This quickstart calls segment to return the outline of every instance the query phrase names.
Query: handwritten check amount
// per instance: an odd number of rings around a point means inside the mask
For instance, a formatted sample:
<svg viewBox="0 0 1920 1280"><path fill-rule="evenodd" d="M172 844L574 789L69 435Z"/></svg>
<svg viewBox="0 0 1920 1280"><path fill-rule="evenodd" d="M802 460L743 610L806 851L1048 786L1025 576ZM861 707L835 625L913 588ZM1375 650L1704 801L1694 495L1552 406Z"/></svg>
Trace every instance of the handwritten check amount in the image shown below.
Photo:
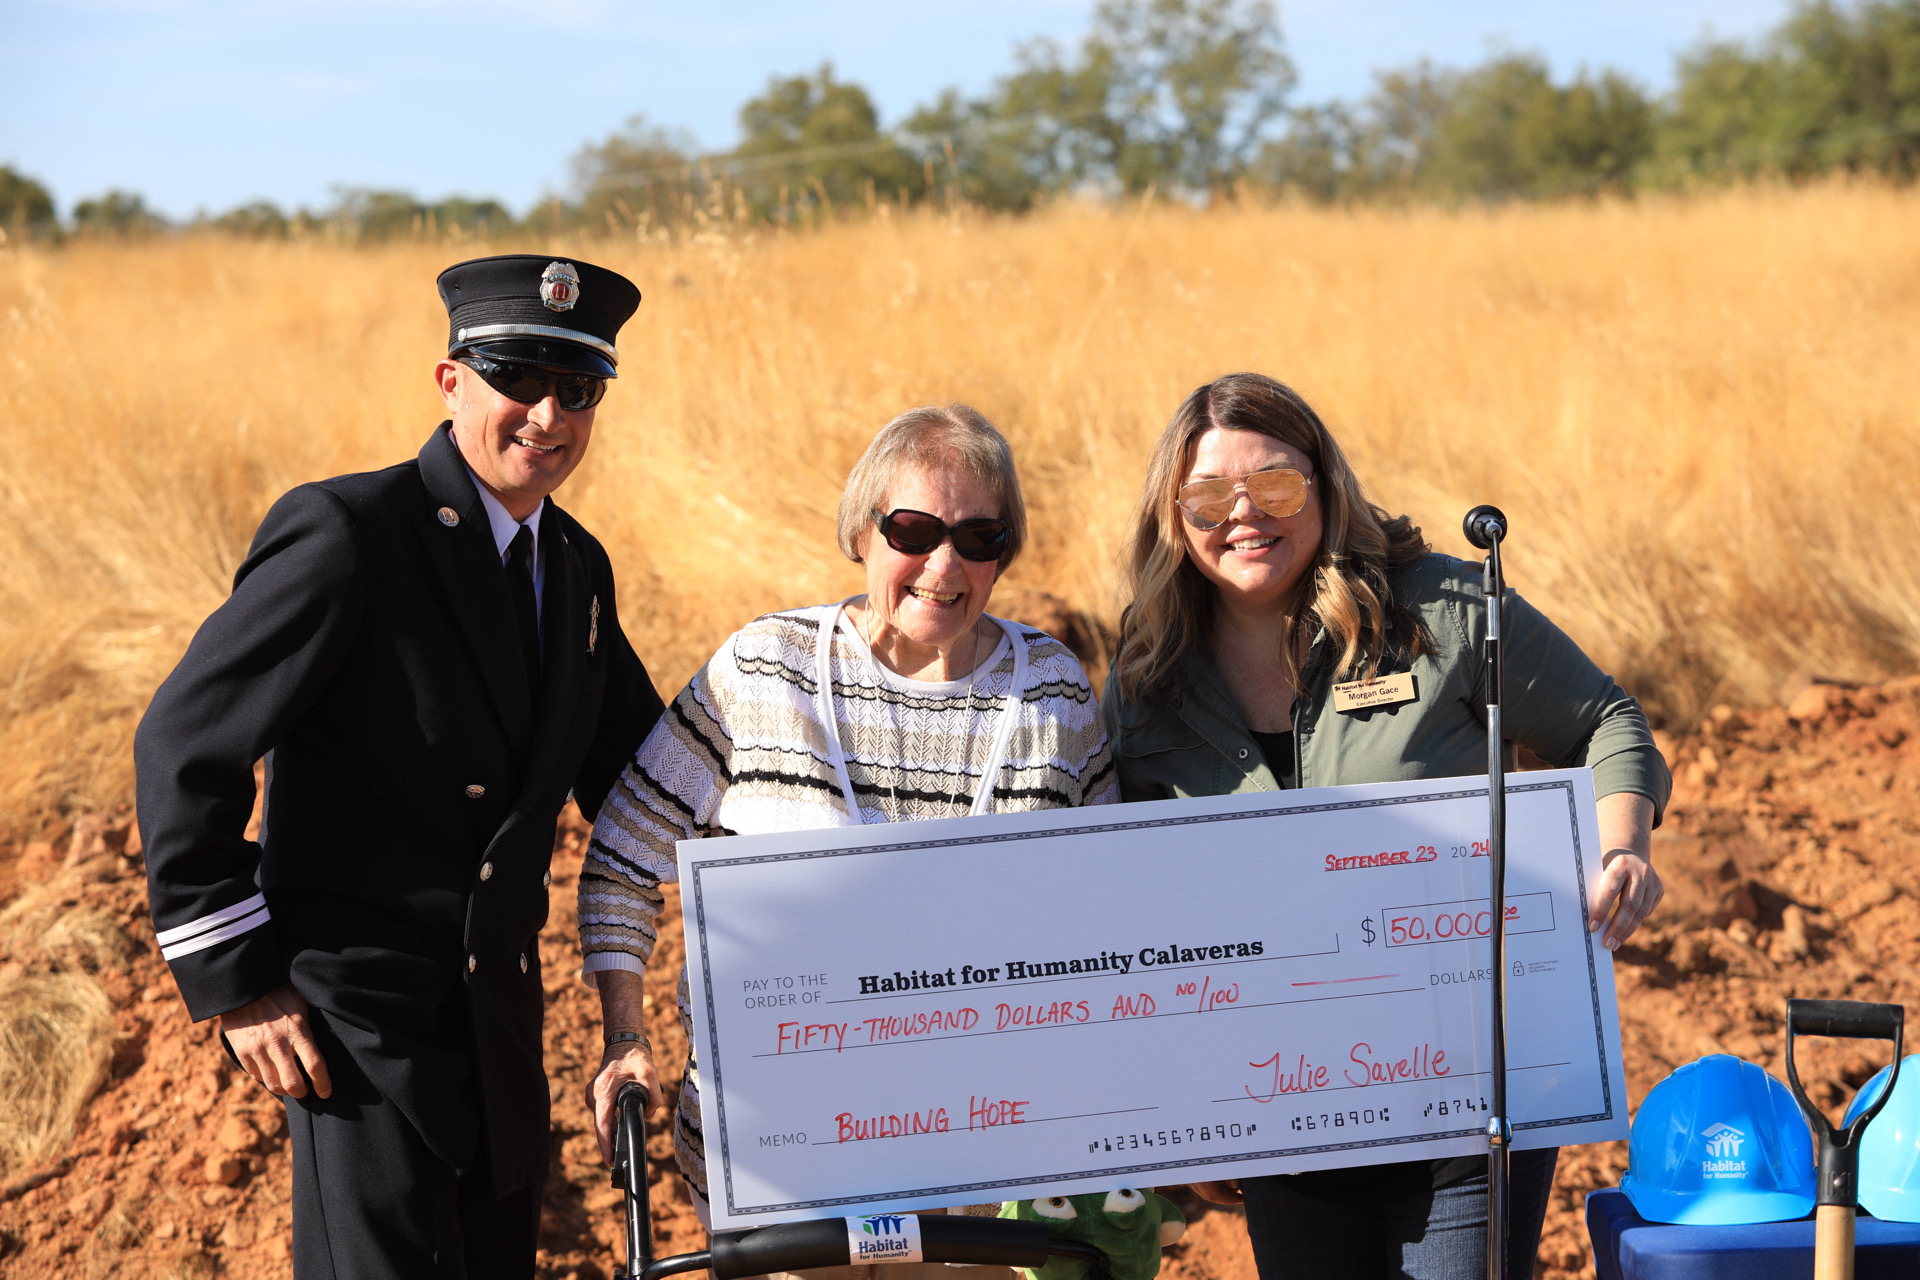
<svg viewBox="0 0 1920 1280"><path fill-rule="evenodd" d="M683 842L680 857L713 1223L719 1230L783 1221L1485 1152L1490 1012L1485 779L1444 779ZM1507 912L1510 1096L1520 1149L1625 1137L1627 1124L1611 957L1585 929L1589 881L1600 873L1591 775L1576 769L1511 778Z"/></svg>

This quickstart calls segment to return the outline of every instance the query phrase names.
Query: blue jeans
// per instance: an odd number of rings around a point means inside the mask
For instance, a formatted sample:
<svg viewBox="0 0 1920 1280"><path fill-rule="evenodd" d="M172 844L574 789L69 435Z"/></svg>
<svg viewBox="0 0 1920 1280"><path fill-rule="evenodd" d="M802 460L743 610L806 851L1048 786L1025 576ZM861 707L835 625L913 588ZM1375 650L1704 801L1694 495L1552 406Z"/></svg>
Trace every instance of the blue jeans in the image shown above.
<svg viewBox="0 0 1920 1280"><path fill-rule="evenodd" d="M1487 1174L1483 1171L1461 1182L1444 1188L1374 1201L1339 1201L1308 1196L1276 1177L1242 1179L1247 1224L1260 1280L1483 1280L1486 1275ZM1538 1248L1557 1158L1557 1148L1513 1153L1510 1168L1510 1231L1507 1275L1514 1280L1528 1280Z"/></svg>

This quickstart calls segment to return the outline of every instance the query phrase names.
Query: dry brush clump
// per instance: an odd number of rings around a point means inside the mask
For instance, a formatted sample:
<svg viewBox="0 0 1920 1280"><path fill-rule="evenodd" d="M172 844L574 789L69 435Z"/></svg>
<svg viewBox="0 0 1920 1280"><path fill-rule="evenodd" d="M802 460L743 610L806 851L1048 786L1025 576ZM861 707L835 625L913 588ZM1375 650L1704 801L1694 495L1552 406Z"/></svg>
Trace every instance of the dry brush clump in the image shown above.
<svg viewBox="0 0 1920 1280"><path fill-rule="evenodd" d="M82 885L118 870L106 846L107 824L95 815L78 822L67 861L52 866L47 845L36 846L30 862L35 873L0 911L0 1184L60 1154L71 1139L77 1117L107 1077L115 1038L114 1001L102 980L125 967L133 946L114 917L83 901ZM123 843L127 826L123 820L112 834Z"/></svg>
<svg viewBox="0 0 1920 1280"><path fill-rule="evenodd" d="M1689 724L1713 702L1769 703L1790 672L1864 679L1910 670L1920 652L1920 565L1906 552L1920 534L1920 194L1861 184L1795 190L1753 189L1681 201L1593 202L1472 211L1064 206L1025 220L899 213L792 235L715 223L695 235L547 243L540 251L590 257L632 275L647 297L623 336L624 375L601 410L592 457L561 497L608 545L620 575L625 624L663 687L677 687L726 632L760 610L847 595L860 578L834 551L831 520L846 469L876 427L908 404L959 399L983 408L1014 440L1034 507L1034 545L1003 590L1049 589L1110 626L1117 615L1117 560L1149 442L1183 394L1226 370L1258 368L1298 385L1344 437L1382 505L1412 512L1445 549L1460 550L1459 513L1489 499L1513 516L1512 577L1671 724ZM296 482L409 457L443 414L427 373L445 335L431 277L462 251L425 243L374 249L193 238L0 255L0 425L11 461L0 486L0 842L125 796L133 718L228 580L266 504Z"/></svg>
<svg viewBox="0 0 1920 1280"><path fill-rule="evenodd" d="M110 1058L112 1007L98 983L80 974L54 974L0 982L0 1176L11 1176L57 1154L71 1137L74 1119L102 1081Z"/></svg>

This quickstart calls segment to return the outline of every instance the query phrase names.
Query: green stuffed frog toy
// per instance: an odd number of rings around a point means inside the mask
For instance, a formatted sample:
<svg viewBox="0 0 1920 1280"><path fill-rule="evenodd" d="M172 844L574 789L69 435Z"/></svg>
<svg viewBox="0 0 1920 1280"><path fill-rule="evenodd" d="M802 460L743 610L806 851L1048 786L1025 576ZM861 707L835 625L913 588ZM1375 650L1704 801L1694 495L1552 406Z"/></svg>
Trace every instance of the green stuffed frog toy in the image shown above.
<svg viewBox="0 0 1920 1280"><path fill-rule="evenodd" d="M1161 1250L1179 1239L1187 1229L1183 1215L1169 1200L1150 1190L1119 1189L1111 1192L1008 1202L1002 1206L999 1217L1042 1222L1054 1237L1086 1242L1100 1249L1109 1259L1112 1280L1153 1280L1160 1268ZM1053 1257L1039 1270L1027 1272L1033 1280L1086 1280L1091 1264L1081 1259Z"/></svg>

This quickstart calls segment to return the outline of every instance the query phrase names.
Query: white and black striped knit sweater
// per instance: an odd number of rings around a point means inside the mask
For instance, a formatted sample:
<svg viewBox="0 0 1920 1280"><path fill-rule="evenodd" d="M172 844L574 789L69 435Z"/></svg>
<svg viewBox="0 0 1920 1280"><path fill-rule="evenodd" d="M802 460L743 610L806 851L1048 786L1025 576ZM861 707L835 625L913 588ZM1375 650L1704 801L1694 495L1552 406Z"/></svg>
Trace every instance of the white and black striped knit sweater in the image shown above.
<svg viewBox="0 0 1920 1280"><path fill-rule="evenodd" d="M673 701L599 811L579 885L579 919L588 983L603 969L641 971L654 946L663 901L659 883L676 880L675 842L695 837L766 833L967 814L1012 688L1015 643L1004 635L971 681L935 682L908 680L875 663L844 613L831 643L832 708L861 818L849 818L816 707L816 644L833 605L763 616L732 636ZM1006 758L994 781L991 811L1009 812L1113 803L1119 799L1116 771L1086 675L1070 650L1040 631L1013 626L1027 653L1027 673ZM704 1222L707 1216L706 1174L695 1065L688 1061L675 1124L675 1154ZM692 1030L683 973L679 1008L691 1044Z"/></svg>

